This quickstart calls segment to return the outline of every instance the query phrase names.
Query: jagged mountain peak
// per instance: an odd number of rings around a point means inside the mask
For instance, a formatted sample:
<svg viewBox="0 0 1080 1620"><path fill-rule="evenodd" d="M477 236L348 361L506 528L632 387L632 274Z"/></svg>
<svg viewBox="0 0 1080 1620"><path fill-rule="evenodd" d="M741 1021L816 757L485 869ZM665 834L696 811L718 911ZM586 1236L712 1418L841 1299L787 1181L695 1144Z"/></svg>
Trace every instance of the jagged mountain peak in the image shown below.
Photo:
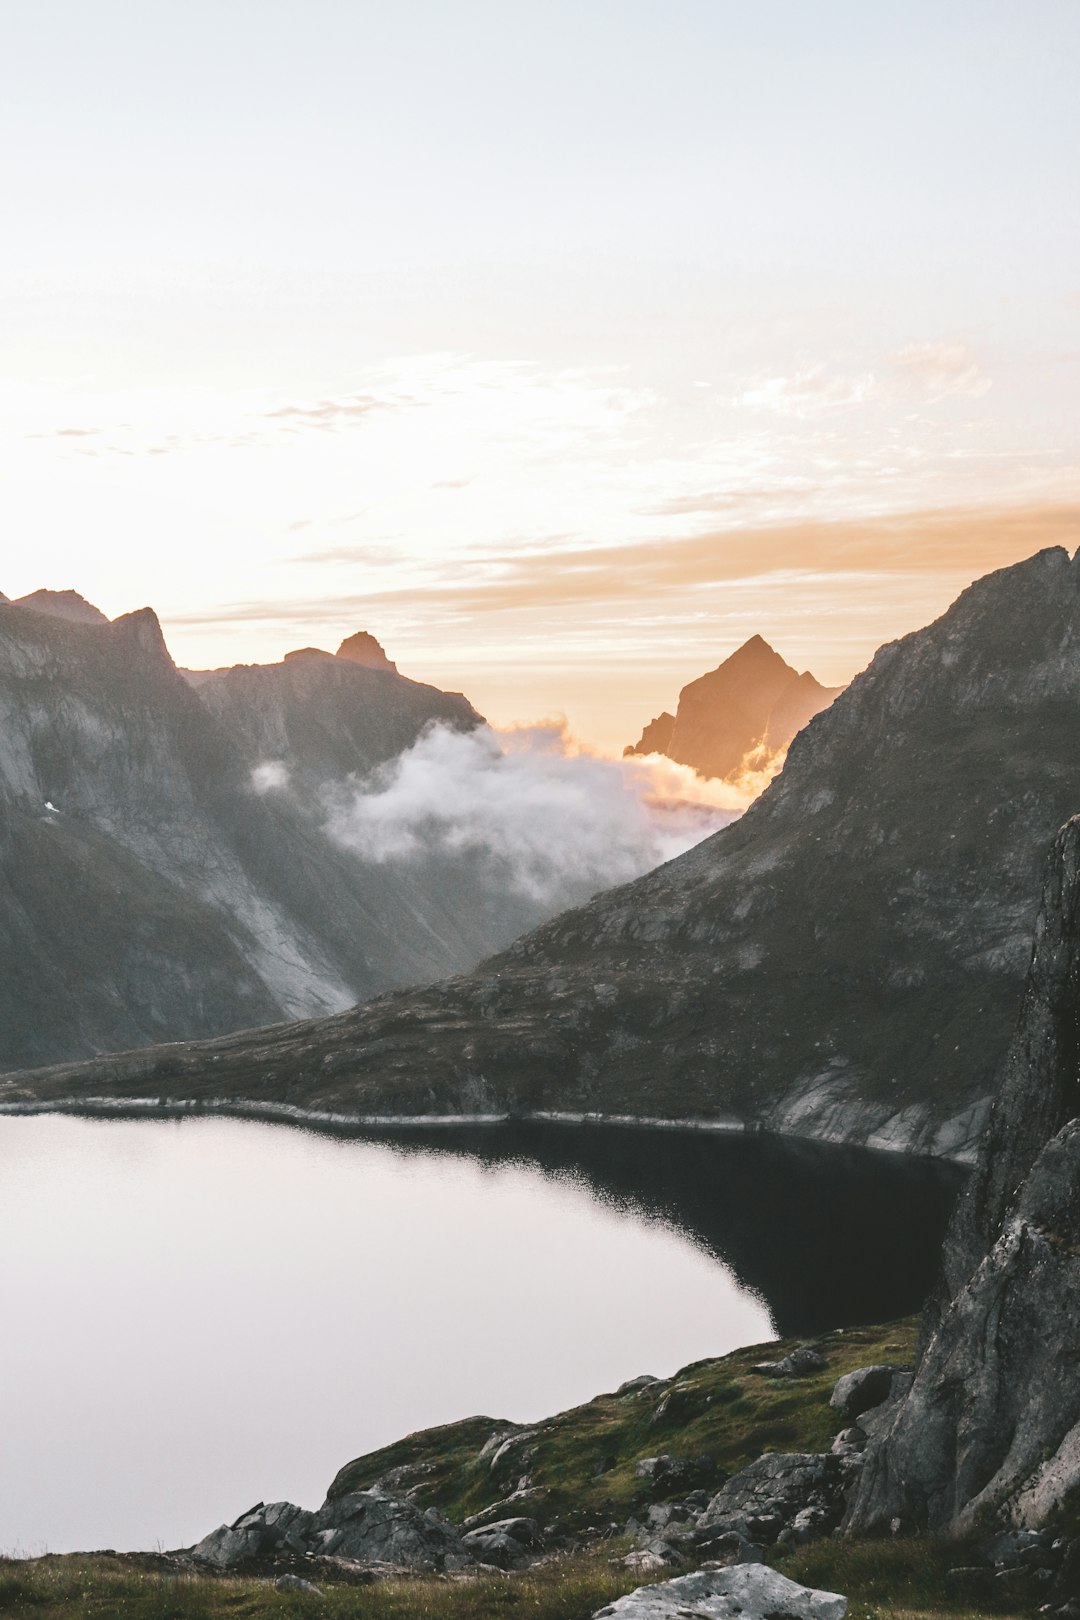
<svg viewBox="0 0 1080 1620"><path fill-rule="evenodd" d="M74 622L103 625L109 623L107 616L73 589L55 590L43 588L13 600L11 604Z"/></svg>
<svg viewBox="0 0 1080 1620"><path fill-rule="evenodd" d="M336 656L364 667L397 673L397 665L388 658L380 642L369 631L357 631L343 640L338 648Z"/></svg>
<svg viewBox="0 0 1080 1620"><path fill-rule="evenodd" d="M639 741L625 750L626 754L660 752L710 778L737 778L747 769L747 760L763 753L766 758L778 756L799 730L832 701L839 689L824 689L809 672L797 673L760 634L754 634L717 667L682 687L675 716L664 712L646 726Z"/></svg>

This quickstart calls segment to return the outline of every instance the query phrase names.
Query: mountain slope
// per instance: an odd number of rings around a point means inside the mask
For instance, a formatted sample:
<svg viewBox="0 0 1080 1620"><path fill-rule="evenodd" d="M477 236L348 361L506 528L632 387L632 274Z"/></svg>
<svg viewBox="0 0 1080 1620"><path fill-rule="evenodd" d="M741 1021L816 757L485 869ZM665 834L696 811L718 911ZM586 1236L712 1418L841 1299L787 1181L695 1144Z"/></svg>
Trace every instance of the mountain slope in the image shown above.
<svg viewBox="0 0 1080 1620"><path fill-rule="evenodd" d="M726 778L739 775L748 756L763 748L769 755L783 750L815 714L830 705L840 688L823 688L809 672L798 674L758 635L753 636L717 668L682 688L675 716L663 712L645 728L638 743L627 749L627 753L661 752L707 777Z"/></svg>
<svg viewBox="0 0 1080 1620"><path fill-rule="evenodd" d="M1080 564L1056 548L979 581L934 625L882 648L867 671L793 741L784 771L742 819L663 868L555 919L466 977L387 997L338 1017L196 1047L155 1052L12 1082L10 1096L220 1096L357 1114L549 1110L731 1120L807 1134L950 1154L971 1152L996 1083L1023 983L1042 863L1050 838L1080 800Z"/></svg>
<svg viewBox="0 0 1080 1620"><path fill-rule="evenodd" d="M185 679L173 664L149 609L108 623L6 603L0 617L0 1069L72 1058L155 1040L185 1038L338 1010L365 996L465 967L546 914L536 903L499 893L479 862L433 857L391 867L364 860L326 837L323 785L370 772L407 749L431 722L471 730L480 718L464 699L330 654Z"/></svg>

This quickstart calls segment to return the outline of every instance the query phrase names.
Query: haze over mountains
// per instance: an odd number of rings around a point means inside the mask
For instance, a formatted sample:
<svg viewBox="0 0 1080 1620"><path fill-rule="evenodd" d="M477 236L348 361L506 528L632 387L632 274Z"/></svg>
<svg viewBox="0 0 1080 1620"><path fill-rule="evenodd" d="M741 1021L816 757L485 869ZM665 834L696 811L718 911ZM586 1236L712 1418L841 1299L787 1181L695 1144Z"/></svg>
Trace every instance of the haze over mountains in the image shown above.
<svg viewBox="0 0 1080 1620"><path fill-rule="evenodd" d="M74 592L40 592L0 607L0 1047L0 1069L340 1010L379 991L460 971L556 909L598 888L596 874L559 868L543 891L509 883L482 849L413 842L406 859L381 859L348 832L366 788L431 734L491 738L467 699L403 678L367 632L348 638L338 656L308 648L275 665L184 675L171 662L153 612L143 610L111 622ZM637 870L651 863L637 851Z"/></svg>
<svg viewBox="0 0 1080 1620"><path fill-rule="evenodd" d="M797 733L843 689L822 687L810 672L798 673L759 635L754 635L717 668L682 688L675 715L664 711L646 726L639 741L625 749L625 754L661 753L709 778L733 779L748 771L760 770L783 753Z"/></svg>
<svg viewBox="0 0 1080 1620"><path fill-rule="evenodd" d="M1080 799L1080 563L1058 547L978 581L934 624L881 649L869 668L795 738L782 773L742 819L657 871L555 919L466 977L389 996L332 1019L8 1081L10 1099L74 1095L221 1097L358 1114L559 1111L732 1120L800 1133L957 1155L972 1152L1017 1013L1046 848Z"/></svg>

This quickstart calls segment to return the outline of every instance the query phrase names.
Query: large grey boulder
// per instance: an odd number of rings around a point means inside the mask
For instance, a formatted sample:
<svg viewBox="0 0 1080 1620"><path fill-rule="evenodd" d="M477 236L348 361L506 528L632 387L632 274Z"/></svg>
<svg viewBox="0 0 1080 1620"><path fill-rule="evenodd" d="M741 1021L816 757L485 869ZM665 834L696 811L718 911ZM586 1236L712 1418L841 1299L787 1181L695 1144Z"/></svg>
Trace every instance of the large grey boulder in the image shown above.
<svg viewBox="0 0 1080 1620"><path fill-rule="evenodd" d="M753 1543L770 1544L790 1530L799 1541L829 1532L842 1518L844 1473L840 1457L830 1453L766 1453L728 1480L714 1496L698 1522L698 1532L734 1531Z"/></svg>
<svg viewBox="0 0 1080 1620"><path fill-rule="evenodd" d="M946 1241L943 1287L924 1324L925 1347L912 1386L887 1427L869 1446L847 1522L856 1533L909 1528L961 1533L990 1520L1020 1528L1040 1525L1080 1482L1080 1368L1072 1350L1080 1338L1080 829L1079 817L1061 829L1049 864L1021 1017L980 1160Z"/></svg>
<svg viewBox="0 0 1080 1620"><path fill-rule="evenodd" d="M856 1369L844 1375L838 1380L830 1397L830 1406L841 1413L851 1423L865 1412L879 1405L889 1397L895 1370L891 1365L873 1365Z"/></svg>
<svg viewBox="0 0 1080 1620"><path fill-rule="evenodd" d="M593 1620L692 1620L775 1620L843 1620L847 1610L847 1599L841 1595L803 1587L759 1562L720 1570L705 1570L650 1586L642 1587L595 1612Z"/></svg>
<svg viewBox="0 0 1080 1620"><path fill-rule="evenodd" d="M466 1568L474 1562L457 1531L432 1509L422 1510L412 1503L374 1492L351 1493L326 1504L315 1513L288 1503L260 1504L229 1526L222 1526L199 1542L191 1553L196 1562L221 1570L239 1570L284 1556L326 1556L362 1563L379 1563L405 1569L440 1571Z"/></svg>
<svg viewBox="0 0 1080 1620"><path fill-rule="evenodd" d="M502 1568L516 1568L527 1562L530 1552L537 1550L542 1546L542 1534L536 1521L528 1517L519 1516L502 1519L467 1531L461 1538L465 1550L479 1562L494 1564Z"/></svg>

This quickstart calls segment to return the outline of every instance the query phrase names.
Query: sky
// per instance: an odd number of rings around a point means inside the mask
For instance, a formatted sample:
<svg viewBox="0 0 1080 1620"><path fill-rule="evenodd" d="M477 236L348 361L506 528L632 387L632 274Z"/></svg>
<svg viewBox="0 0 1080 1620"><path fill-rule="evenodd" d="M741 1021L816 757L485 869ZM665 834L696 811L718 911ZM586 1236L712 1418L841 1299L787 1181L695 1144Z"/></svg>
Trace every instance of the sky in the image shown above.
<svg viewBox="0 0 1080 1620"><path fill-rule="evenodd" d="M195 667L264 660L369 628L408 675L464 692L499 725L565 714L573 732L613 750L754 632L830 685L849 680L880 643L935 618L970 579L1049 544L1080 544L1078 164L1080 9L1073 0L911 0L904 7L826 0L411 0L39 1L5 7L0 75L0 189L6 244L0 262L0 591L75 587L111 615L153 604L177 661Z"/></svg>

